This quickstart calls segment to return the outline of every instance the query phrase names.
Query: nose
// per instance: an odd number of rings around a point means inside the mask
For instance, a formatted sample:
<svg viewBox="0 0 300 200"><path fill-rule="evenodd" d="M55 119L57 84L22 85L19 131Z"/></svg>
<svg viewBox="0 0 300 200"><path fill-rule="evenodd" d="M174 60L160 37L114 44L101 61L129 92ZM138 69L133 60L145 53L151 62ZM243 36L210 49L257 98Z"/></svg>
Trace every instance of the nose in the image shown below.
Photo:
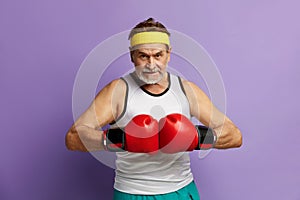
<svg viewBox="0 0 300 200"><path fill-rule="evenodd" d="M153 57L151 55L149 58L147 67L151 69L153 69L155 66L155 62Z"/></svg>

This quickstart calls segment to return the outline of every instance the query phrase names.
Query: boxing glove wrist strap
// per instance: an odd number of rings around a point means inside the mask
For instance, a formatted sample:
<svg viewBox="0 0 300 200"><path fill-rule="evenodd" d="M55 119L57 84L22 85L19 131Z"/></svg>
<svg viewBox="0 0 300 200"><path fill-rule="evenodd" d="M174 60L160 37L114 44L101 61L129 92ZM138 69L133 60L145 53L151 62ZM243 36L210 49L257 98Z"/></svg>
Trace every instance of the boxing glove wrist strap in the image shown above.
<svg viewBox="0 0 300 200"><path fill-rule="evenodd" d="M103 143L104 149L108 151L117 152L124 151L125 149L125 134L123 129L117 128L115 129L109 129L103 132Z"/></svg>
<svg viewBox="0 0 300 200"><path fill-rule="evenodd" d="M215 143L217 139L217 136L213 130L214 129L209 128L205 126L199 125L197 125L195 126L198 132L199 140L198 139L198 144L195 150L205 150L213 148Z"/></svg>

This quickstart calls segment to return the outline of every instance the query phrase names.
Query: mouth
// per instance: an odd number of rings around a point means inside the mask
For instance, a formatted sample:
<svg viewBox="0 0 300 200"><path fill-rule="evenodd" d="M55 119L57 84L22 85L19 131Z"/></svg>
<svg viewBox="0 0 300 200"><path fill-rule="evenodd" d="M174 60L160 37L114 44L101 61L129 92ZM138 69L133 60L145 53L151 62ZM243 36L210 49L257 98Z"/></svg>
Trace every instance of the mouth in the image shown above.
<svg viewBox="0 0 300 200"><path fill-rule="evenodd" d="M158 74L160 72L156 71L150 72L152 71L149 72L147 71L142 73L151 75L155 74Z"/></svg>
<svg viewBox="0 0 300 200"><path fill-rule="evenodd" d="M152 70L143 70L143 73L148 74L155 74L160 73L160 70L156 69Z"/></svg>
<svg viewBox="0 0 300 200"><path fill-rule="evenodd" d="M151 79L155 79L160 76L160 72L159 72L155 71L157 72L143 72L143 74L146 78L147 77Z"/></svg>

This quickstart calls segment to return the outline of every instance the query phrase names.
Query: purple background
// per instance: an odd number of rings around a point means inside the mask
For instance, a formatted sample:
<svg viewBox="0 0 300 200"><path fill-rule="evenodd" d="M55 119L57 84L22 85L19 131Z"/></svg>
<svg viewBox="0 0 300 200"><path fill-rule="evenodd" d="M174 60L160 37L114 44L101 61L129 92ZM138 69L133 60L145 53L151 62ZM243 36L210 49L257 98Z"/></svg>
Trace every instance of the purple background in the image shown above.
<svg viewBox="0 0 300 200"><path fill-rule="evenodd" d="M54 0L50 1L28 0L1 0L0 5L0 80L1 102L0 106L1 128L0 151L0 200L32 199L58 199L111 199L114 171L100 163L89 153L69 152L64 146L64 135L72 123L72 90L76 74L82 61L95 46L112 35L131 28L138 22L152 16L162 22L169 28L185 33L203 45L217 65L224 80L227 96L227 114L242 130L244 137L244 143L241 149L222 151L215 150L208 156L200 160L197 153L192 153L192 167L202 200L275 199L300 200L300 171L299 140L300 108L299 79L300 49L299 4L296 0L212 1L159 1L155 0L144 2L136 0L112 1Z"/></svg>

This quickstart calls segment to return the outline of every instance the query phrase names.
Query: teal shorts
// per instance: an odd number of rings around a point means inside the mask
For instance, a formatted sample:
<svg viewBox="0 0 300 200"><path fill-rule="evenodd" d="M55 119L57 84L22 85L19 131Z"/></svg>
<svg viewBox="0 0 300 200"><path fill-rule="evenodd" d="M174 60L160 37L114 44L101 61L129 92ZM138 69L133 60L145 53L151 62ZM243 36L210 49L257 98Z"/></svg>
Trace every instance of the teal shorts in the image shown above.
<svg viewBox="0 0 300 200"><path fill-rule="evenodd" d="M114 199L112 200L200 200L200 199L197 188L193 180L190 184L174 192L164 194L152 195L140 195L130 194L118 191L119 190L114 189Z"/></svg>

